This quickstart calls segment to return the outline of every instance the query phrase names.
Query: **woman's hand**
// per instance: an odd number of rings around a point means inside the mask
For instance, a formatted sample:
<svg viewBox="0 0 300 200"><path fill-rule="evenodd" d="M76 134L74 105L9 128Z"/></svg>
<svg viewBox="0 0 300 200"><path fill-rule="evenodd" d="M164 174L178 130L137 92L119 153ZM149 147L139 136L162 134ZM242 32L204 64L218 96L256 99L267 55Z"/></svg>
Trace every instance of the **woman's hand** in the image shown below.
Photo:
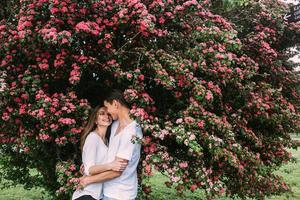
<svg viewBox="0 0 300 200"><path fill-rule="evenodd" d="M128 164L128 161L121 160L119 159L115 159L113 162L109 163L110 169L114 171L118 171L120 172L124 171Z"/></svg>
<svg viewBox="0 0 300 200"><path fill-rule="evenodd" d="M88 178L88 176L83 176L79 178L80 182L79 183L79 187L82 189L86 187L86 186L90 184Z"/></svg>
<svg viewBox="0 0 300 200"><path fill-rule="evenodd" d="M81 175L85 175L84 172L84 166L85 165L81 164L80 169L80 173Z"/></svg>

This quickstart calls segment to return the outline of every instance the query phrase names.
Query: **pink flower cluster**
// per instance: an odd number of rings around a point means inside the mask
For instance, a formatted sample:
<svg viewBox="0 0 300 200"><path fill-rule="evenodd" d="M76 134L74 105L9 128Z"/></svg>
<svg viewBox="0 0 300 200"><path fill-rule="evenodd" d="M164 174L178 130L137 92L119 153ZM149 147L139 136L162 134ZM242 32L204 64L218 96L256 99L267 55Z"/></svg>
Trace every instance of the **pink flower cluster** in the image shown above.
<svg viewBox="0 0 300 200"><path fill-rule="evenodd" d="M81 32L89 33L95 36L99 36L99 35L103 28L100 28L98 24L94 22L88 21L84 22L83 20L82 22L80 22L75 26L75 30L78 32L83 31Z"/></svg>
<svg viewBox="0 0 300 200"><path fill-rule="evenodd" d="M76 124L76 120L75 119L67 118L61 118L57 121L60 123L67 125Z"/></svg>
<svg viewBox="0 0 300 200"><path fill-rule="evenodd" d="M72 65L72 72L71 70L70 75L69 82L72 84L74 84L79 82L81 73L80 72L80 67L75 63L73 64Z"/></svg>

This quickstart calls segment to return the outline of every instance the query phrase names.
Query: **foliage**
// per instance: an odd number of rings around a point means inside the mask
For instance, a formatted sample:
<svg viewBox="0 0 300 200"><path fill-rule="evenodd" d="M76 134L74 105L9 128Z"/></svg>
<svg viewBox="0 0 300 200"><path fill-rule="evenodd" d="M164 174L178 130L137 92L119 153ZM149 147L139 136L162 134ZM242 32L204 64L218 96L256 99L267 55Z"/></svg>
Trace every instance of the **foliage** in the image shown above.
<svg viewBox="0 0 300 200"><path fill-rule="evenodd" d="M68 199L74 182L58 170L61 163L80 164L79 137L91 107L101 102L104 92L116 87L126 90L123 95L132 106L131 114L138 120L144 129L143 156L140 169L141 186L146 196L152 191L147 178L152 175L152 167L169 177L168 186L173 185L179 193L188 190L204 189L208 198L221 195L262 198L267 195L284 193L290 189L282 179L272 172L292 158L285 148L295 148L299 145L291 140L289 133L299 131L299 93L296 89L300 79L286 59L291 55L284 51L296 42L289 34L300 35L299 24L285 24L279 14L275 15L263 6L274 6L279 9L282 5L254 4L255 26L238 26L211 12L209 1L178 1L104 0L100 1L52 0L21 0L19 11L13 20L4 18L0 23L1 117L1 152L7 157L2 174L5 178L30 185L41 185L61 198ZM32 168L39 170L39 176L32 177L28 171Z"/></svg>

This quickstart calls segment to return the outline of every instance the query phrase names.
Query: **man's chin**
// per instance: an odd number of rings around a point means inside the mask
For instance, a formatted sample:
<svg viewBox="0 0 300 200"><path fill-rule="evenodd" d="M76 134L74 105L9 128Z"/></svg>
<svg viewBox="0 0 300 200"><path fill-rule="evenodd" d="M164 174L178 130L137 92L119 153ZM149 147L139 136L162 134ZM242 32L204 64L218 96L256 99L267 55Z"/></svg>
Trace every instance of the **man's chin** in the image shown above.
<svg viewBox="0 0 300 200"><path fill-rule="evenodd" d="M112 116L112 117L114 121L119 119L116 117L118 116Z"/></svg>

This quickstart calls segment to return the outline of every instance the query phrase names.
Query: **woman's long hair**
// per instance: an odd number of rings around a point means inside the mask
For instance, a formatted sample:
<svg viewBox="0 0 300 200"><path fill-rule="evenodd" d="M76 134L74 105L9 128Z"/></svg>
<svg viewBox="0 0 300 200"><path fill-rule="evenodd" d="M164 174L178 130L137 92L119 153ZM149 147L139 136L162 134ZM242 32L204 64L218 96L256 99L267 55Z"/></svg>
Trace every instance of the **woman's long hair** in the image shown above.
<svg viewBox="0 0 300 200"><path fill-rule="evenodd" d="M90 132L91 132L96 129L96 121L98 116L98 112L101 107L104 107L101 105L99 105L95 107L89 117L87 124L84 129L81 135L81 139L80 146L81 151L83 151L83 147L86 139ZM107 129L106 136L106 140L107 138L109 142L110 132L110 127L111 127L110 125Z"/></svg>
<svg viewBox="0 0 300 200"><path fill-rule="evenodd" d="M99 105L95 107L90 115L88 119L88 121L81 135L81 141L80 145L81 151L83 151L83 147L86 139L89 134L93 129L94 131L96 127L96 123L95 123L97 119L98 112L101 107L100 105Z"/></svg>

